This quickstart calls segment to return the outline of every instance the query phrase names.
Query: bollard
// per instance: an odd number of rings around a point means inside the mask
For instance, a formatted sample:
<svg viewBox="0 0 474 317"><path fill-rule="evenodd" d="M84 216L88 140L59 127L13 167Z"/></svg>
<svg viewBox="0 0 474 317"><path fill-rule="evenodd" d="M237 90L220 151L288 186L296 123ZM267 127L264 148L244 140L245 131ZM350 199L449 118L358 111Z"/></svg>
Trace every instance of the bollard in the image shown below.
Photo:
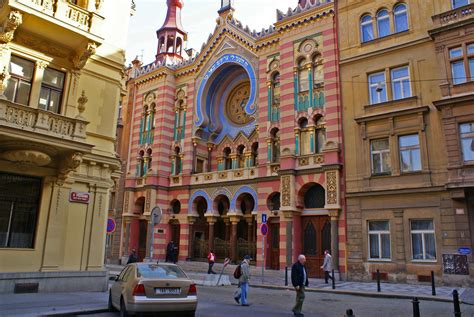
<svg viewBox="0 0 474 317"><path fill-rule="evenodd" d="M334 290L336 288L335 279L334 270L332 270L332 289Z"/></svg>
<svg viewBox="0 0 474 317"><path fill-rule="evenodd" d="M454 290L452 294L453 295L454 311L454 316L457 317L461 317L461 312L459 298L459 294L457 290Z"/></svg>
<svg viewBox="0 0 474 317"><path fill-rule="evenodd" d="M420 313L419 304L420 303L417 297L416 297L412 300L413 308L413 317L420 317Z"/></svg>
<svg viewBox="0 0 474 317"><path fill-rule="evenodd" d="M288 268L286 265L285 270L285 286L288 286Z"/></svg>
<svg viewBox="0 0 474 317"><path fill-rule="evenodd" d="M345 317L355 317L355 316L352 309L348 309L347 308Z"/></svg>
<svg viewBox="0 0 474 317"><path fill-rule="evenodd" d="M377 292L381 292L380 277L380 272L377 268L376 274L377 284Z"/></svg>
<svg viewBox="0 0 474 317"><path fill-rule="evenodd" d="M431 271L431 278L432 294L433 296L437 296L436 295L435 280L434 271Z"/></svg>

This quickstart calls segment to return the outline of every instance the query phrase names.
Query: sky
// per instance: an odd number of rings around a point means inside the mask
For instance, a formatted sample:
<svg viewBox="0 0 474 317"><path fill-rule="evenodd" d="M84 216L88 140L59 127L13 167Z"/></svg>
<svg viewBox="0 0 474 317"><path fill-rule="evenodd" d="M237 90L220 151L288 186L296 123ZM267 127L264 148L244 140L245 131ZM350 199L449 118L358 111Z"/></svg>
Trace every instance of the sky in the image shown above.
<svg viewBox="0 0 474 317"><path fill-rule="evenodd" d="M153 62L157 47L157 43L156 30L160 28L165 20L167 8L166 4L166 0L134 0L136 5L136 11L135 15L131 17L130 26L128 34L128 43L126 52L127 58L127 65L137 56L146 64ZM216 24L217 12L220 8L221 0L184 0L184 7L182 13L182 21L184 29L188 32L188 37L187 48L193 48L200 52L202 44L207 41L209 34L213 32ZM234 14L236 18L240 20L244 26L248 25L251 30L255 29L258 31L276 22L276 9L286 12L289 7L295 8L298 2L297 0L235 0L234 5L236 10ZM143 59L139 57L143 55Z"/></svg>

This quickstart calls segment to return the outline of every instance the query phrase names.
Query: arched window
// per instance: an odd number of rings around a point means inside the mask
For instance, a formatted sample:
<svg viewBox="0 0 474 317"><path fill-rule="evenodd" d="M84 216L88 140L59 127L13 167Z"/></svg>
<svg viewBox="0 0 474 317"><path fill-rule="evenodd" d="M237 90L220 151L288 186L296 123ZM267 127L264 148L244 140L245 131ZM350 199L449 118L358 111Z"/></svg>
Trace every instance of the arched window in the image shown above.
<svg viewBox="0 0 474 317"><path fill-rule="evenodd" d="M409 29L408 18L408 12L406 4L402 3L400 3L394 7L394 20L395 32L401 32L405 31Z"/></svg>
<svg viewBox="0 0 474 317"><path fill-rule="evenodd" d="M232 169L232 160L230 156L231 152L231 149L227 147L227 148L224 149L223 154L224 164L224 168L225 170L229 170Z"/></svg>
<svg viewBox="0 0 474 317"><path fill-rule="evenodd" d="M239 145L237 148L237 168L244 168L245 166L245 157L244 153L245 147L244 145Z"/></svg>
<svg viewBox="0 0 474 317"><path fill-rule="evenodd" d="M165 38L163 35L161 38L160 36L159 43L159 49L158 53L163 53L165 50Z"/></svg>
<svg viewBox="0 0 474 317"><path fill-rule="evenodd" d="M280 142L279 129L276 128L271 131L271 161L272 163L276 163L279 162L280 156Z"/></svg>
<svg viewBox="0 0 474 317"><path fill-rule="evenodd" d="M326 131L324 119L323 117L319 117L315 122L316 126L316 139L315 137L316 144L315 149L316 147L316 153L322 153L322 149L326 141Z"/></svg>
<svg viewBox="0 0 474 317"><path fill-rule="evenodd" d="M175 175L179 175L181 173L182 169L182 163L180 149L181 148L177 147L175 149Z"/></svg>
<svg viewBox="0 0 474 317"><path fill-rule="evenodd" d="M258 166L258 144L257 142L253 144L251 148L251 166L255 167Z"/></svg>
<svg viewBox="0 0 474 317"><path fill-rule="evenodd" d="M366 15L361 18L360 26L361 30L361 38L362 42L365 42L370 41L374 39L373 27L372 18L370 15Z"/></svg>
<svg viewBox="0 0 474 317"><path fill-rule="evenodd" d="M174 44L175 39L173 35L169 35L167 38L167 48L166 52L169 53L174 53L174 46L175 42Z"/></svg>
<svg viewBox="0 0 474 317"><path fill-rule="evenodd" d="M318 55L313 58L313 67L312 72L313 70L313 78L314 86L315 88L319 88L324 82L324 76L323 65L321 61L321 57L322 56Z"/></svg>
<svg viewBox="0 0 474 317"><path fill-rule="evenodd" d="M306 118L302 118L299 120L300 136L300 154L302 155L306 155L311 153L311 132L309 128L308 127L308 121Z"/></svg>
<svg viewBox="0 0 474 317"><path fill-rule="evenodd" d="M318 184L314 184L305 192L304 197L304 207L309 209L314 208L324 208L325 204L325 191L323 187Z"/></svg>
<svg viewBox="0 0 474 317"><path fill-rule="evenodd" d="M177 107L176 112L177 110L176 118L177 122L176 123L176 140L180 140L184 138L184 132L185 116L184 106L183 108L184 101L183 100L179 100L177 104Z"/></svg>
<svg viewBox="0 0 474 317"><path fill-rule="evenodd" d="M146 155L144 159L144 174L146 174L152 167L152 150L150 149L148 149L146 153Z"/></svg>
<svg viewBox="0 0 474 317"><path fill-rule="evenodd" d="M272 78L273 98L273 105L275 106L279 106L280 104L280 75L278 72L274 74Z"/></svg>
<svg viewBox="0 0 474 317"><path fill-rule="evenodd" d="M140 151L139 154L137 161L137 171L136 173L138 177L143 177L144 175L144 151Z"/></svg>
<svg viewBox="0 0 474 317"><path fill-rule="evenodd" d="M181 204L179 200L174 200L171 205L172 212L175 214L179 214L181 210Z"/></svg>
<svg viewBox="0 0 474 317"><path fill-rule="evenodd" d="M390 35L390 19L389 15L388 10L384 9L380 10L377 14L377 27L378 37L384 37Z"/></svg>
<svg viewBox="0 0 474 317"><path fill-rule="evenodd" d="M301 59L298 64L299 87L299 92L305 92L309 90L309 79L308 72L305 66L305 60L303 59Z"/></svg>
<svg viewBox="0 0 474 317"><path fill-rule="evenodd" d="M177 39L176 48L176 53L180 55L181 55L182 51L182 40L179 36Z"/></svg>

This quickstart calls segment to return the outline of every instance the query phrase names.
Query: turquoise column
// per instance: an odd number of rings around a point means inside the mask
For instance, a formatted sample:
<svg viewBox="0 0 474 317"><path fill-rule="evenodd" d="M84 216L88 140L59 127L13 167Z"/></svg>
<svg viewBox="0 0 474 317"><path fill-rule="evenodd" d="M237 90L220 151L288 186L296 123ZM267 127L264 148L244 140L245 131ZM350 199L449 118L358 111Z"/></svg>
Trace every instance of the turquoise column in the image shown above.
<svg viewBox="0 0 474 317"><path fill-rule="evenodd" d="M300 152L299 147L299 142L300 144L299 138L299 134L296 134L295 137L295 148L296 146L295 151L296 155L299 155Z"/></svg>
<svg viewBox="0 0 474 317"><path fill-rule="evenodd" d="M139 144L143 144L143 140L144 124L145 124L144 121L144 117L142 117L140 125L139 143Z"/></svg>
<svg viewBox="0 0 474 317"><path fill-rule="evenodd" d="M149 138L148 143L151 144L153 143L154 139L153 129L154 117L155 113L156 112L152 111L151 114L149 133Z"/></svg>
<svg viewBox="0 0 474 317"><path fill-rule="evenodd" d="M177 110L175 113L175 117L174 132L174 141L177 141L177 130L178 126L179 114Z"/></svg>
<svg viewBox="0 0 474 317"><path fill-rule="evenodd" d="M272 162L272 147L271 143L267 143L268 148L267 151L268 161L271 162Z"/></svg>
<svg viewBox="0 0 474 317"><path fill-rule="evenodd" d="M181 139L184 139L185 135L186 119L186 111L184 111L183 114L183 122L181 132Z"/></svg>
<svg viewBox="0 0 474 317"><path fill-rule="evenodd" d="M310 152L313 153L315 152L315 146L314 137L314 133L311 133L310 136Z"/></svg>
<svg viewBox="0 0 474 317"><path fill-rule="evenodd" d="M294 72L294 100L295 106L294 104L295 110L299 110L298 101L299 88L298 75L298 71Z"/></svg>
<svg viewBox="0 0 474 317"><path fill-rule="evenodd" d="M221 160L218 164L218 171L222 171L223 169L223 160Z"/></svg>
<svg viewBox="0 0 474 317"><path fill-rule="evenodd" d="M273 96L273 90L271 85L268 85L268 90L267 88L268 94L268 120L271 121L272 121L272 114Z"/></svg>
<svg viewBox="0 0 474 317"><path fill-rule="evenodd" d="M311 70L310 68L308 72L309 86L309 107L313 108L313 85L314 87L313 80L313 75Z"/></svg>
<svg viewBox="0 0 474 317"><path fill-rule="evenodd" d="M324 107L325 103L325 97L324 92L320 92L319 97L319 105L322 109Z"/></svg>
<svg viewBox="0 0 474 317"><path fill-rule="evenodd" d="M237 167L237 157L233 158L232 159L232 169L236 169Z"/></svg>
<svg viewBox="0 0 474 317"><path fill-rule="evenodd" d="M172 175L176 175L175 170L175 158L173 157L171 161L171 173Z"/></svg>

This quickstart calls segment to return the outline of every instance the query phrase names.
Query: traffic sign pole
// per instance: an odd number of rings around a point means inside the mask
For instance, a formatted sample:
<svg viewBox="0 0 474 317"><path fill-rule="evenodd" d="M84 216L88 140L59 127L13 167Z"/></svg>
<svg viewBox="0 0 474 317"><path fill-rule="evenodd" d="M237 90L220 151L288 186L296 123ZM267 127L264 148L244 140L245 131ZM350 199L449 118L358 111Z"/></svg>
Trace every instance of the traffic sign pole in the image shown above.
<svg viewBox="0 0 474 317"><path fill-rule="evenodd" d="M266 223L266 214L262 214L262 221L261 227L262 241L262 285L264 282L264 276L265 258L265 249L266 245L265 244L266 240L266 236L268 233L268 226ZM263 221L264 219L265 221L264 223Z"/></svg>

